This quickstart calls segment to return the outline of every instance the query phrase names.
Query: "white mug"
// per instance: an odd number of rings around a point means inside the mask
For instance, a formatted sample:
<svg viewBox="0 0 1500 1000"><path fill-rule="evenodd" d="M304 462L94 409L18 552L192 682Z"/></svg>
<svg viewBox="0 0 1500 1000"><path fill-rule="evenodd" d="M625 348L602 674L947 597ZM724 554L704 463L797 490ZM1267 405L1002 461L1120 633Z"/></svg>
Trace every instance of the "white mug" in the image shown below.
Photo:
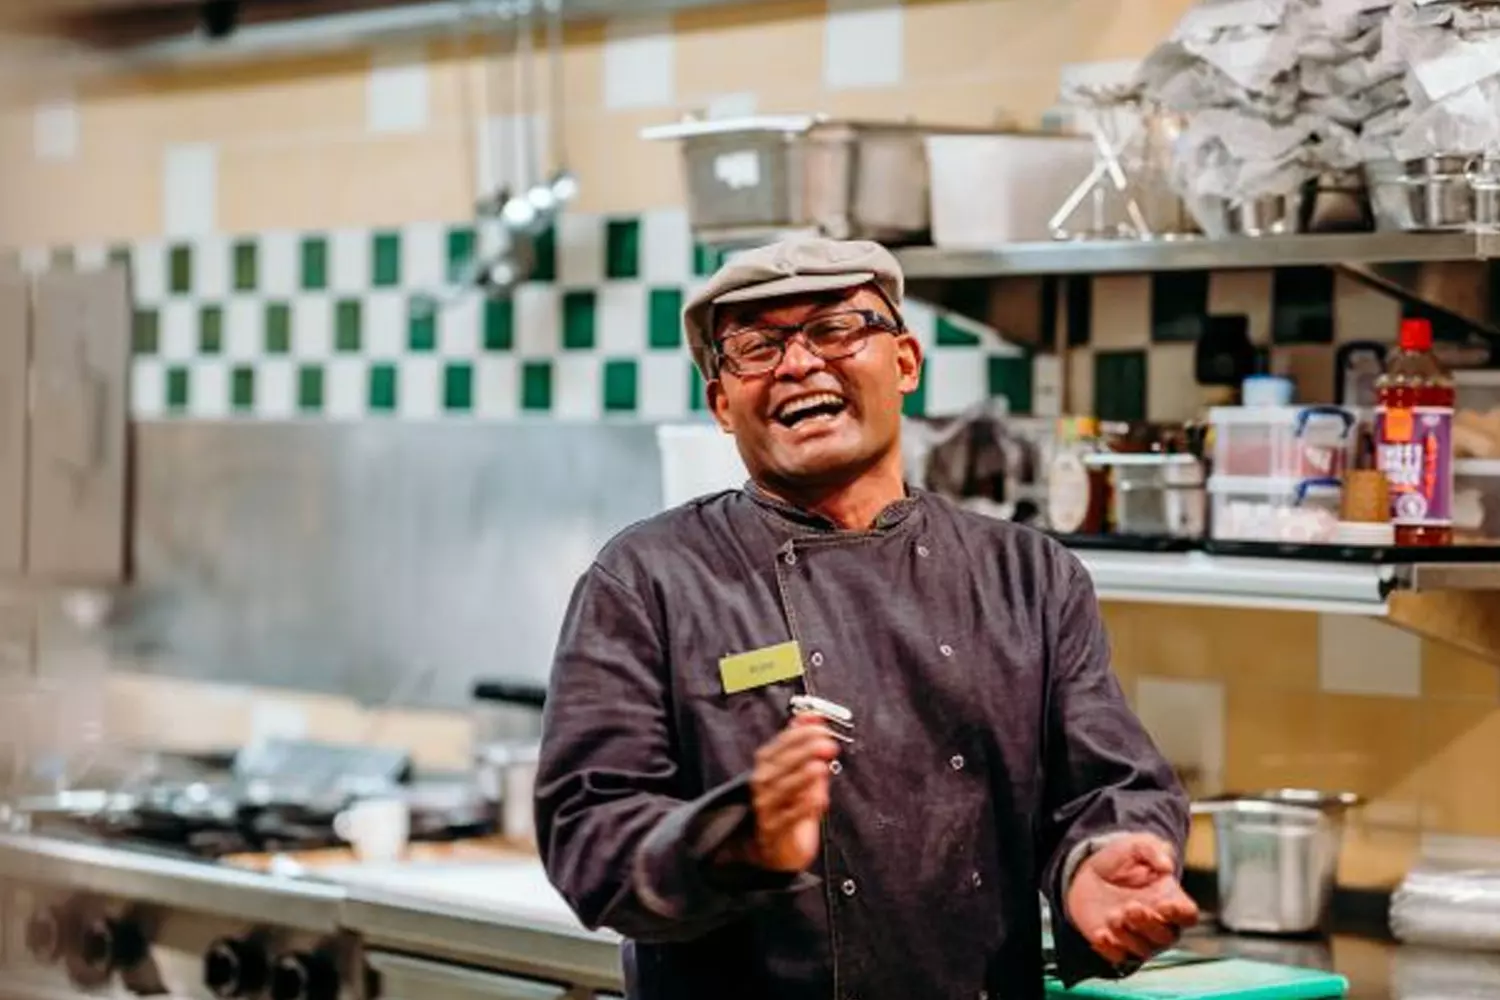
<svg viewBox="0 0 1500 1000"><path fill-rule="evenodd" d="M358 801L336 816L333 823L334 834L352 846L356 857L362 862L384 862L396 860L402 856L410 835L410 812L407 802L398 798L378 798Z"/></svg>

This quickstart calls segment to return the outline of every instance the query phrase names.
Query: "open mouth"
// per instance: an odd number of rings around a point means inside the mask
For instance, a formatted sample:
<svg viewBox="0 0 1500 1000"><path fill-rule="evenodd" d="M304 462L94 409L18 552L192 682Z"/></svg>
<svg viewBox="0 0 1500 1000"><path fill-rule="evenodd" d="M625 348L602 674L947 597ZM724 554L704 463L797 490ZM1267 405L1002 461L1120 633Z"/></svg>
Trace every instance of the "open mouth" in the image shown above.
<svg viewBox="0 0 1500 1000"><path fill-rule="evenodd" d="M788 428L819 419L832 419L846 410L848 405L846 400L834 393L824 392L795 398L779 406L773 414L773 419Z"/></svg>

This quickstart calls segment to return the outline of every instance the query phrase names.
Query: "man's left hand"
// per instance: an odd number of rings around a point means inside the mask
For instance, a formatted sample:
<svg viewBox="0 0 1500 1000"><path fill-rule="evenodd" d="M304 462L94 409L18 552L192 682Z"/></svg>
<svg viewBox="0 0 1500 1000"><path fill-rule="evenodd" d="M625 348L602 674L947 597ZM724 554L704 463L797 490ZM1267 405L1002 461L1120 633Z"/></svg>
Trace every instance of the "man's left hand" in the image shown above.
<svg viewBox="0 0 1500 1000"><path fill-rule="evenodd" d="M1148 833L1129 833L1111 840L1079 864L1066 893L1067 916L1096 952L1116 966L1130 959L1144 960L1175 943L1183 929L1197 922L1198 909L1176 879L1173 849L1165 841Z"/></svg>

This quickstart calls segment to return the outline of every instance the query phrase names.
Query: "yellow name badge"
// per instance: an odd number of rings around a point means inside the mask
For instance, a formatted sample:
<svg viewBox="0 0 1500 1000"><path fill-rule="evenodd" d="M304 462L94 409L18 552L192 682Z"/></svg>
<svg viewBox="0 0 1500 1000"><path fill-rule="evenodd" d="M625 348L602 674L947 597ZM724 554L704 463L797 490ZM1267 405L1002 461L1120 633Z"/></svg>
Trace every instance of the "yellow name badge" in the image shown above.
<svg viewBox="0 0 1500 1000"><path fill-rule="evenodd" d="M799 644L794 640L788 642L726 657L720 660L720 671L725 693L733 694L747 690L793 679L803 675L803 665Z"/></svg>

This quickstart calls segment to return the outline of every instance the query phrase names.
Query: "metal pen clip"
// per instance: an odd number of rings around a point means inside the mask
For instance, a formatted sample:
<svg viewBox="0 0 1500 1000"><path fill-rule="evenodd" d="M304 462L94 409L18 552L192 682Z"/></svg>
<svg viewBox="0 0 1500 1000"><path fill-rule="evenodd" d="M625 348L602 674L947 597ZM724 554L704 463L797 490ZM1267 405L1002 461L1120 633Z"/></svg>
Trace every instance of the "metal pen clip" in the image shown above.
<svg viewBox="0 0 1500 1000"><path fill-rule="evenodd" d="M834 702L811 695L793 695L790 705L791 712L795 715L815 715L836 727L841 727L846 730L853 730L853 713L847 708ZM835 728L829 728L829 734L835 739L845 743L853 743L853 738Z"/></svg>

